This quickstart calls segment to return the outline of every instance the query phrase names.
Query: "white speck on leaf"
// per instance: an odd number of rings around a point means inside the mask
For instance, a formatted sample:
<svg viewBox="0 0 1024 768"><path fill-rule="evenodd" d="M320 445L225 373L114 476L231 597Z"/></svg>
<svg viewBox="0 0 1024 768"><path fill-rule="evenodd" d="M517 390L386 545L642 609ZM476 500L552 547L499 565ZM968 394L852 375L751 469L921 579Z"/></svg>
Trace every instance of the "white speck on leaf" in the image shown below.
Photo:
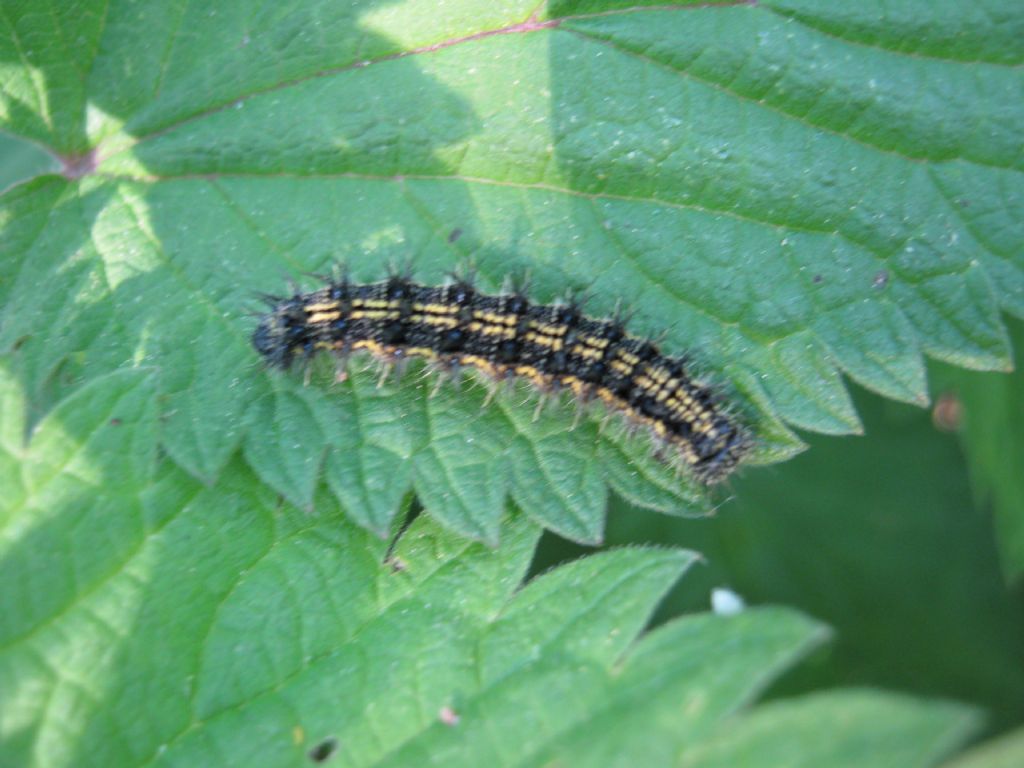
<svg viewBox="0 0 1024 768"><path fill-rule="evenodd" d="M744 610L746 606L745 602L740 595L729 589L725 588L714 588L711 594L711 603L712 609L716 614L724 616L730 616L739 614Z"/></svg>

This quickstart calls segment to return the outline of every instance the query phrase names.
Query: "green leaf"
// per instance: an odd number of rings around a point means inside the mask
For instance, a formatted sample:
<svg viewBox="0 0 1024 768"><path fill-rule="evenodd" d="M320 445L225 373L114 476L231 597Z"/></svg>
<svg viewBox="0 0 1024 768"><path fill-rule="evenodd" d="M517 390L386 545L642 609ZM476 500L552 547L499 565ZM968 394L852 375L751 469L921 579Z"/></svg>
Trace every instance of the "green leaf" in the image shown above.
<svg viewBox="0 0 1024 768"><path fill-rule="evenodd" d="M1000 310L1024 316L1019 129L1024 113L1024 16L1016 3L991 1L982 12L916 0L885 8L777 0L755 4L665 3L647 10L617 1L559 2L458 0L441 11L423 2L287 3L257 10L242 2L205 6L76 1L46 14L9 2L0 15L0 128L48 149L64 174L16 186L0 200L1 349L18 353L13 369L37 415L83 383L123 365L152 365L159 397L161 446L189 474L213 483L240 447L262 480L300 507L312 504L320 474L351 517L378 533L386 531L411 490L450 529L492 542L505 495L545 526L582 542L600 540L607 486L649 508L692 514L710 508L706 493L652 466L649 443L609 429L598 439L595 418L570 432L571 407L552 408L534 425L523 392L502 393L480 418L467 417L484 398L476 387L423 404L413 376L375 396L372 415L358 412L372 376L352 371L350 384L333 388L322 375L304 390L301 375L277 377L260 367L249 341L255 292L281 293L291 277L347 261L357 279L379 279L389 263L414 260L418 278L433 283L458 264L475 263L483 289L497 290L507 275L530 273L537 301L586 287L592 314L609 314L620 300L636 311L635 331L664 335L667 350L692 353L759 438L753 463L780 460L802 449L791 428L839 434L860 430L843 375L897 400L926 403L924 354L972 368L1007 370L1011 356ZM377 474L391 462L401 465L382 490Z"/></svg>
<svg viewBox="0 0 1024 768"><path fill-rule="evenodd" d="M131 554L143 532L138 494L145 487L155 467L156 430L152 375L142 370L120 371L94 381L57 407L34 430L30 452L23 448L24 400L6 369L0 378L3 394L5 423L10 425L5 437L5 451L0 457L0 472L7 481L2 507L3 542L0 546L0 580L4 585L6 607L0 614L0 637L10 640L31 634L46 617L60 614L83 593L104 582L112 565Z"/></svg>
<svg viewBox="0 0 1024 768"><path fill-rule="evenodd" d="M992 740L970 751L957 760L948 764L947 768L1014 768L1024 761L1024 729L1019 729L1006 736Z"/></svg>
<svg viewBox="0 0 1024 768"><path fill-rule="evenodd" d="M12 186L45 173L54 173L60 170L53 156L31 143L0 132L0 194Z"/></svg>
<svg viewBox="0 0 1024 768"><path fill-rule="evenodd" d="M21 477L22 494L0 519L0 755L10 765L300 765L328 753L337 765L458 765L555 763L673 765L689 756L723 748L723 732L748 733L777 710L749 705L766 684L825 638L824 628L789 610L763 609L732 616L693 615L640 635L662 595L696 559L687 551L647 548L613 550L570 563L521 585L541 529L521 514L504 520L500 550L473 543L421 515L391 546L350 522L328 496L319 494L312 514L279 502L240 460L230 462L216 487L202 485L168 462L153 463L157 435L153 375L128 369L98 378L58 405L32 432L30 441L5 435L0 472ZM962 708L904 701L895 709L881 696L878 701L853 700L858 712L839 731L852 742L919 755L964 738L971 714ZM822 709L778 726L778 738L834 725L834 711ZM24 417L24 400L14 376L0 376L0 397L15 425Z"/></svg>
<svg viewBox="0 0 1024 768"><path fill-rule="evenodd" d="M763 689L825 639L823 628L789 609L761 608L733 616L691 615L642 633L656 604L696 557L686 551L630 547L579 560L524 583L542 527L584 543L601 540L608 491L669 515L694 515L716 501L651 456L650 447L595 411L574 428L572 405L550 406L536 418L526 388L488 394L469 380L431 396L417 369L377 387L377 374L320 361L307 373L266 371L250 343L258 292L281 293L344 260L357 280L380 279L390 263L414 262L419 280L437 282L456 265L475 264L482 289L498 290L507 275L532 275L531 297L544 302L584 288L593 315L635 309L632 329L689 354L759 440L751 463L783 460L804 448L794 429L845 435L861 428L844 376L897 400L926 403L925 355L970 368L1008 370L1011 353L1000 312L1024 316L1020 139L1024 16L1015 3L956 4L664 3L644 10L625 0L481 0L246 3L0 2L0 130L45 154L28 169L0 177L0 765L129 765L488 764L674 765L715 760L775 766L779 748L795 762L931 763L966 737L975 715L964 707L845 690L755 705ZM1016 674L997 649L981 674ZM414 493L426 513L403 527Z"/></svg>
<svg viewBox="0 0 1024 768"><path fill-rule="evenodd" d="M926 705L896 696L864 691L820 694L765 705L739 724L727 724L708 744L680 762L681 766L700 766L706 768L743 765L828 766L836 768L863 766L902 768L932 765L978 727L976 718L961 707L938 703ZM823 722L831 722L833 727L821 728Z"/></svg>

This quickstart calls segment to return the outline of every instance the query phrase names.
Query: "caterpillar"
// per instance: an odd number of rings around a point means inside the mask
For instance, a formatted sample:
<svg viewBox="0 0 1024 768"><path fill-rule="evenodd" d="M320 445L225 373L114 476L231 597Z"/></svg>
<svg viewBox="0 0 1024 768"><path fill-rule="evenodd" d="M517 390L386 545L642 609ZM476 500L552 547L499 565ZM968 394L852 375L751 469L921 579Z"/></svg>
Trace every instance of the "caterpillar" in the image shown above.
<svg viewBox="0 0 1024 768"><path fill-rule="evenodd" d="M609 409L650 430L665 457L678 456L678 463L702 484L714 484L729 476L753 444L749 434L721 403L715 392L689 374L686 358L665 355L653 341L628 333L621 318L597 319L585 315L578 303L533 304L520 289L491 295L478 291L471 280L457 277L443 286L421 285L402 275L378 282L356 283L338 277L319 290L287 297L265 296L271 310L262 316L252 336L253 346L270 366L288 370L295 361L325 349L344 359L360 349L389 364L420 357L446 372L469 366L498 382L520 376L545 393L568 390L584 404L598 398Z"/></svg>

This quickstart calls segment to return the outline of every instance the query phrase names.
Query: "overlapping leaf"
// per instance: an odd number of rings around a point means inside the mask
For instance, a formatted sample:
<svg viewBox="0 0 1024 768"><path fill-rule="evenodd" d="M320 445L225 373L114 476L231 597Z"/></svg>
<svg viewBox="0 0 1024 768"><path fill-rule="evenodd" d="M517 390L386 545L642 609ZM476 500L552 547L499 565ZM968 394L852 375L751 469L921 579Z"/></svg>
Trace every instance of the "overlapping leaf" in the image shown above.
<svg viewBox="0 0 1024 768"><path fill-rule="evenodd" d="M836 744L856 743L886 765L913 754L920 766L962 739L975 721L967 708L851 693L830 695L827 708L811 702L747 711L747 704L766 683L823 639L822 627L783 609L752 611L733 617L694 615L637 638L656 602L695 558L688 551L637 549L611 551L566 565L521 586L540 528L520 515L505 522L502 548L495 550L446 532L425 516L417 519L393 548L355 525L323 494L313 516L277 500L241 461L230 462L216 487L203 486L167 462L156 462L157 398L152 371L125 371L99 377L62 402L24 439L25 398L18 383L4 370L0 385L5 414L0 473L18 492L4 498L0 527L0 760L5 765L306 765L330 757L333 765L461 765L504 764L671 765L760 742L765 754L827 727Z"/></svg>

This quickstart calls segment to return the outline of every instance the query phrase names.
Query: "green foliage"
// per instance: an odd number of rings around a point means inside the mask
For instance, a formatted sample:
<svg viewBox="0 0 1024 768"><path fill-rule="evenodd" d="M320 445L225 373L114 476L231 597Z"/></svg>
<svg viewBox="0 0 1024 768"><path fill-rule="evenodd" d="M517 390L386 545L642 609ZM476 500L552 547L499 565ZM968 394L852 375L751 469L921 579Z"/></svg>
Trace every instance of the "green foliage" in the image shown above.
<svg viewBox="0 0 1024 768"><path fill-rule="evenodd" d="M730 617L699 615L677 620L635 640L658 600L695 557L684 551L629 548L587 557L520 586L540 530L520 515L507 522L499 550L472 543L420 516L394 548L356 527L322 494L313 516L279 502L239 460L231 463L216 487L204 487L167 462L156 463L156 395L151 371L127 370L99 377L52 410L22 447L18 387L7 374L1 380L7 427L0 471L19 488L3 507L4 547L0 561L0 690L2 694L2 753L7 764L188 765L204 763L302 765L308 752L336 744L338 765L479 765L491 762L673 765L678 755L746 748L745 739L763 739L761 718L735 720L734 712L781 670L823 639L822 628L789 611L764 609ZM859 694L836 693L827 711L800 704L769 742L788 742L805 727L820 731L838 713L849 713L835 733L882 757L942 751L973 727L974 715L961 706L920 704L878 695L870 707ZM736 727L744 734L742 743L723 736Z"/></svg>
<svg viewBox="0 0 1024 768"><path fill-rule="evenodd" d="M528 21L532 3L424 15L421 3L299 4L292 13L193 8L142 15L116 4L108 15L72 8L77 37L58 34L71 19L9 9L7 58L21 64L4 90L10 131L50 146L81 181L42 180L7 195L6 214L19 223L9 250L10 295L0 345L23 347L22 379L36 402L60 395L80 380L130 361L152 363L165 404L161 443L177 464L210 482L241 446L263 480L299 506L310 506L321 469L350 515L378 531L386 530L406 490L414 489L432 515L464 534L493 542L506 493L540 523L579 541L599 540L607 485L655 509L699 511L706 503L647 460L646 441L595 438L595 424L571 433L565 412L531 423L518 392L477 420L464 418L484 395L447 393L430 403L407 384L385 391L364 416L350 412L359 399L290 377L277 380L254 364L245 313L255 291L282 291L285 275L321 271L344 259L358 278L378 278L388 262L412 258L424 281L471 260L487 289L529 270L539 300L586 286L597 314L623 299L637 311L637 331L667 330L667 347L694 351L758 428L761 460L781 459L801 446L784 424L835 434L860 429L839 371L893 398L926 401L922 352L972 367L1006 369L1010 352L998 312L1024 310L1014 190L1017 154L1013 93L1021 88L1008 40L973 21L962 32L975 48L969 62L859 42L890 33L891 21L871 14L829 16L791 4L588 14L564 3ZM373 492L379 466L406 464L383 497ZM357 377L350 387L366 392L371 376ZM638 462L648 482L630 477ZM463 40L497 28L511 32ZM943 9L920 7L942 21Z"/></svg>
<svg viewBox="0 0 1024 768"><path fill-rule="evenodd" d="M626 302L637 332L664 335L667 349L691 352L759 438L754 464L784 460L805 447L793 429L843 436L862 430L843 376L897 401L927 404L925 355L955 366L1003 372L1012 367L1003 313L1024 317L1022 154L1024 14L1009 0L980 3L662 2L644 10L617 0L404 0L191 3L0 0L0 129L0 242L0 764L303 764L330 751L335 764L437 764L930 765L965 739L978 722L971 708L866 691L830 690L751 707L763 687L823 639L823 629L788 609L756 609L734 617L687 616L640 635L656 603L694 558L686 552L634 547L586 558L522 584L542 528L586 544L602 541L609 497L672 515L696 515L718 502L653 459L646 441L551 407L535 422L528 391L505 392L483 409L485 391L469 382L433 397L415 374L377 388L374 373L355 370L338 383L325 360L304 377L262 369L249 343L256 292L279 293L342 260L363 280L409 259L424 282L471 262L487 290L528 271L537 300L585 288L595 315ZM1024 496L1019 484L1019 379L947 372L961 403L977 498L997 510L1005 574L1019 577ZM835 622L846 642L850 617L807 599L807 586L781 598ZM857 500L840 482L814 496L826 508ZM425 511L388 552L414 496ZM736 488L747 505L773 496L744 480ZM746 553L736 572L757 572L756 554ZM812 485L777 490L782 502Z"/></svg>
<svg viewBox="0 0 1024 768"><path fill-rule="evenodd" d="M949 764L949 768L1014 768L1024 761L1024 729L1020 729L1009 735L978 748L954 762Z"/></svg>

